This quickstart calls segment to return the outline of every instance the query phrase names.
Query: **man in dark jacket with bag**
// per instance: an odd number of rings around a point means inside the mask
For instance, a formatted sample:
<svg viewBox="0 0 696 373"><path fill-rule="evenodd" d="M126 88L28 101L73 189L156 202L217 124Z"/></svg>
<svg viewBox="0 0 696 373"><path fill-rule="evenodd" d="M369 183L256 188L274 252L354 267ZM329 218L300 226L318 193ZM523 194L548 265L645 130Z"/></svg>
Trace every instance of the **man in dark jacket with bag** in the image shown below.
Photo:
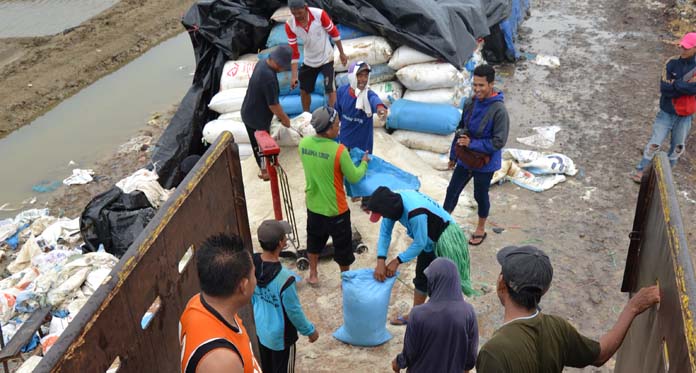
<svg viewBox="0 0 696 373"><path fill-rule="evenodd" d="M693 115L696 109L696 33L692 32L685 35L680 42L680 55L671 57L665 64L662 74L660 89L661 95L660 99L659 110L653 125L651 137L643 152L643 157L636 167L636 171L631 176L635 182L640 183L644 169L650 162L660 148L663 141L670 135L670 145L668 155L672 168L685 150L686 139L691 128Z"/></svg>
<svg viewBox="0 0 696 373"><path fill-rule="evenodd" d="M469 240L470 245L480 245L486 237L485 225L490 209L490 203L488 194L490 183L494 173L501 167L502 149L507 141L509 129L509 119L507 111L504 105L504 96L502 92L494 90L495 70L489 65L480 65L474 71L473 87L474 95L465 105L461 120L451 146L449 167L454 169L447 191L443 207L449 214L453 211L457 204L459 196L469 181L474 178L474 196L477 203L479 220L475 231Z"/></svg>

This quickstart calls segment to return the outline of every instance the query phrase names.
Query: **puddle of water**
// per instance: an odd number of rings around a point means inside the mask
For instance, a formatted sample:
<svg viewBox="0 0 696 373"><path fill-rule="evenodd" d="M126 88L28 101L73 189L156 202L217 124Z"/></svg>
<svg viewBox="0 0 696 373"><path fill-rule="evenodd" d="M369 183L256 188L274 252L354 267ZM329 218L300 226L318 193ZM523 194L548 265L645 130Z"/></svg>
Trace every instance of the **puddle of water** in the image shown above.
<svg viewBox="0 0 696 373"><path fill-rule="evenodd" d="M1 0L0 5L0 37L18 37L43 36L58 33L68 28L76 26L116 4L119 0Z"/></svg>
<svg viewBox="0 0 696 373"><path fill-rule="evenodd" d="M50 196L32 191L33 185L60 182L71 174L73 168L89 168L95 161L106 157L142 129L153 112L167 111L182 98L191 83L195 63L189 36L184 33L157 46L117 71L101 79L60 104L44 115L0 140L0 174L3 181L0 185L0 206L7 203L16 208L24 200L37 196L38 200L34 206L40 207ZM0 218L15 216L17 212L0 211ZM70 160L77 162L78 166L69 166Z"/></svg>

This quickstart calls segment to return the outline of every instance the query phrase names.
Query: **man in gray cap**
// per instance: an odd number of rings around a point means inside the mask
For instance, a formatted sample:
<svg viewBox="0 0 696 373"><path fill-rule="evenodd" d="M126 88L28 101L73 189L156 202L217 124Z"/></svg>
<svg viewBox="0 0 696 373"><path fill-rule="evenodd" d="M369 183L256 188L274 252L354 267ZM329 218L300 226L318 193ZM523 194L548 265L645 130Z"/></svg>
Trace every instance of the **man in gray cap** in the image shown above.
<svg viewBox="0 0 696 373"><path fill-rule="evenodd" d="M634 318L661 301L658 286L652 286L640 289L627 303L613 328L597 341L588 338L582 335L569 323L560 317L540 313L539 303L542 297L550 287L553 275L553 269L548 256L541 250L532 246L510 247L502 248L496 256L502 268L497 285L497 294L505 310L503 326L496 331L491 339L480 349L475 369L479 373L518 372L522 373L551 372L562 372L565 366L581 368L591 365L600 367L613 356L620 346Z"/></svg>
<svg viewBox="0 0 696 373"><path fill-rule="evenodd" d="M350 217L343 181L345 177L350 183L356 183L365 176L369 159L366 151L359 166L355 167L345 146L334 141L338 136L340 124L338 114L332 107L325 106L313 111L311 123L317 134L313 136L304 137L300 142L298 149L305 174L306 185L307 225L307 250L310 263L310 276L308 280L310 284L318 284L318 274L317 267L319 256L326 244L331 236L335 249L334 259L342 272L348 270L355 259L352 249L352 233Z"/></svg>
<svg viewBox="0 0 696 373"><path fill-rule="evenodd" d="M266 181L270 179L262 163L257 142L254 135L256 130L269 131L272 118L275 114L286 128L290 126L290 120L279 103L279 86L276 73L289 70L291 65L292 49L287 45L281 45L274 50L266 60L257 63L251 76L241 110L241 117L246 127L256 160L261 170L258 176Z"/></svg>

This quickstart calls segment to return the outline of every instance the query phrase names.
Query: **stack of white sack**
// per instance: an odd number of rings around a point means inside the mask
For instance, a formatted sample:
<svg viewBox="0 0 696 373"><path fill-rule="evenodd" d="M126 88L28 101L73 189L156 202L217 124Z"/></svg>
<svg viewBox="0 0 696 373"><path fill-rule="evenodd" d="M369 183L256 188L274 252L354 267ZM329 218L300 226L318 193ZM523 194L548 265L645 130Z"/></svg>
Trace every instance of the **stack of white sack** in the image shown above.
<svg viewBox="0 0 696 373"><path fill-rule="evenodd" d="M348 63L344 66L341 62L338 48L334 46L334 67L337 72L343 72L348 70L350 63L355 62L362 61L366 62L372 66L387 63L392 56L393 51L391 46L385 38L378 36L366 36L342 41L343 50L348 59Z"/></svg>
<svg viewBox="0 0 696 373"><path fill-rule="evenodd" d="M243 160L254 154L250 142L249 136L245 126L241 118L241 113L237 111L223 114L215 120L208 122L203 129L203 139L204 143L211 144L216 140L223 131L229 131L233 136L234 140L238 145L240 157Z"/></svg>
<svg viewBox="0 0 696 373"><path fill-rule="evenodd" d="M460 71L454 66L448 63L434 62L421 63L408 65L398 70L396 75L400 82L407 88L403 98L414 101L429 103L440 103L458 106L461 99L469 91L465 89L469 84L469 74L466 70Z"/></svg>

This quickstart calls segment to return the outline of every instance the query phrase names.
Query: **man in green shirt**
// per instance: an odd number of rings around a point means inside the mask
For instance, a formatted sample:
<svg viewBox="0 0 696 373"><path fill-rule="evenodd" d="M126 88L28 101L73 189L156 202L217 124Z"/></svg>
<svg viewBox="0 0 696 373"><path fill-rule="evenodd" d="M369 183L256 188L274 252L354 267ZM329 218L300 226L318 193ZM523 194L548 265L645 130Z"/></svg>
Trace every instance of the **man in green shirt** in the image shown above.
<svg viewBox="0 0 696 373"><path fill-rule="evenodd" d="M497 284L497 294L505 310L503 325L481 349L477 358L476 369L477 373L498 373L507 372L530 373L551 373L561 372L565 366L581 368L589 365L602 366L619 348L633 319L638 315L659 302L660 296L657 286L643 288L631 298L621 313L614 327L597 342L582 335L569 323L560 317L542 314L538 307L541 298L550 287L553 271L549 258L544 252L533 246L509 247L501 249L496 256L502 268Z"/></svg>
<svg viewBox="0 0 696 373"><path fill-rule="evenodd" d="M342 272L348 270L355 259L352 249L352 233L350 217L343 181L344 177L351 183L356 183L365 176L369 159L366 151L359 166L354 165L346 147L333 140L338 137L340 125L338 113L331 107L325 106L313 111L311 123L317 134L302 139L298 148L305 175L306 185L307 225L307 249L310 265L310 276L308 280L310 284L318 284L318 274L317 267L319 255L326 245L328 238L332 238L335 250L334 257Z"/></svg>

